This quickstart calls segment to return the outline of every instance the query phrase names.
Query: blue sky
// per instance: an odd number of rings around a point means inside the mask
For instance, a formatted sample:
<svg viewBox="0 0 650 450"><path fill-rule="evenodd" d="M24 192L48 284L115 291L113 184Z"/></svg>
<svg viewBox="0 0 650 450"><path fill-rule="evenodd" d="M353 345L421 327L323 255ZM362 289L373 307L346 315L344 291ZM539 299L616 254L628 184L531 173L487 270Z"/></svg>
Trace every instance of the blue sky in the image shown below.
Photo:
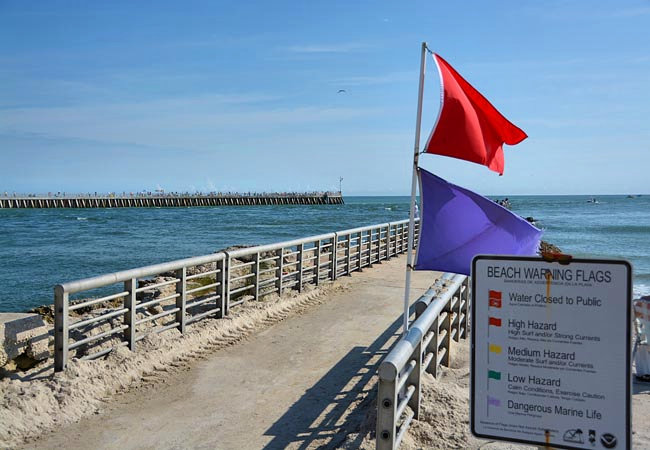
<svg viewBox="0 0 650 450"><path fill-rule="evenodd" d="M484 194L557 194L650 193L650 1L393 2L389 1L267 2L9 2L0 0L0 191L20 192L177 190L314 190L338 188L338 178L342 175L344 195L408 195L416 109L420 43L426 41L530 137L516 147L506 147L506 170L502 178L485 167L438 156L423 155L420 165L451 181ZM439 87L433 63L428 59L422 138L426 140L438 109Z"/></svg>

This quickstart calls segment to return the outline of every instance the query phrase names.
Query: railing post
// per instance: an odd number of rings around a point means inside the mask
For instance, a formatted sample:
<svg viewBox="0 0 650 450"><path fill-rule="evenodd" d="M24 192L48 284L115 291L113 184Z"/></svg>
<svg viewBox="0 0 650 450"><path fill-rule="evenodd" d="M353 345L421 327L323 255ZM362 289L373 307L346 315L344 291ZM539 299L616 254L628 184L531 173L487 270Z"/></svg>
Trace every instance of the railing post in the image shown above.
<svg viewBox="0 0 650 450"><path fill-rule="evenodd" d="M400 224L396 224L395 227L396 238L395 241L395 254L398 255L400 254L403 246L402 245L402 225Z"/></svg>
<svg viewBox="0 0 650 450"><path fill-rule="evenodd" d="M443 322L442 327L446 330L445 343L445 353L442 359L441 364L449 368L451 361L451 346L452 318L451 301L453 300L453 296L449 298L448 308L447 306L444 311L447 311L447 316Z"/></svg>
<svg viewBox="0 0 650 450"><path fill-rule="evenodd" d="M431 329L434 334L426 350L426 353L433 352L433 357L429 365L426 369L427 372L431 374L435 378L437 378L438 372L438 360L439 354L438 350L439 346L439 321L437 316L432 325Z"/></svg>
<svg viewBox="0 0 650 450"><path fill-rule="evenodd" d="M392 226L389 222L387 229L387 233L386 240L387 241L386 248L386 260L390 259L391 255L391 230Z"/></svg>
<svg viewBox="0 0 650 450"><path fill-rule="evenodd" d="M229 254L227 253L225 258L226 270L225 279L226 285L225 290L224 313L226 316L229 314L230 292L230 278L231 272L230 274L232 262Z"/></svg>
<svg viewBox="0 0 650 450"><path fill-rule="evenodd" d="M128 308L124 315L124 324L129 327L124 330L123 339L128 342L128 346L131 351L135 351L136 339L136 307L137 299L136 301L137 278L132 278L124 282L124 291L129 292L124 298L124 308Z"/></svg>
<svg viewBox="0 0 650 450"><path fill-rule="evenodd" d="M380 235L381 237L380 228L375 229L376 235L377 240L375 246L376 257L375 262L379 263L380 261L380 254L381 242Z"/></svg>
<svg viewBox="0 0 650 450"><path fill-rule="evenodd" d="M393 450L395 446L397 430L396 421L396 412L398 401L396 389L396 380L385 380L380 378L378 385L377 408L376 441L376 450Z"/></svg>
<svg viewBox="0 0 650 450"><path fill-rule="evenodd" d="M356 234L358 234L357 243L358 243L357 258L356 271L361 271L362 269L362 257L363 233L364 232L360 231Z"/></svg>
<svg viewBox="0 0 650 450"><path fill-rule="evenodd" d="M304 249L304 243L303 245L302 243L298 245L298 259L297 263L298 277L298 291L302 293L303 285L303 271Z"/></svg>
<svg viewBox="0 0 650 450"><path fill-rule="evenodd" d="M471 298L470 293L470 287L471 285L469 277L466 277L464 282L465 290L464 294L465 302L463 314L464 314L463 339L467 338L468 326L469 321L470 305Z"/></svg>
<svg viewBox="0 0 650 450"><path fill-rule="evenodd" d="M219 296L217 300L217 306L219 310L216 314L216 318L223 318L225 315L225 299L227 280L225 259L221 259L223 260L217 261L216 266L219 271L216 279L219 280L220 284L217 291Z"/></svg>
<svg viewBox="0 0 650 450"><path fill-rule="evenodd" d="M372 228L368 230L368 267L372 267L373 263L373 255L372 251L373 245L373 230Z"/></svg>
<svg viewBox="0 0 650 450"><path fill-rule="evenodd" d="M413 235L414 248L417 248L417 244L419 243L420 231L420 222L418 221L417 220L414 224L414 237Z"/></svg>
<svg viewBox="0 0 650 450"><path fill-rule="evenodd" d="M331 280L334 281L337 277L337 269L338 271L337 264L338 242L338 234L335 233L334 237L332 237L331 258L331 262L330 260L331 265L330 270L331 268Z"/></svg>
<svg viewBox="0 0 650 450"><path fill-rule="evenodd" d="M316 259L315 260L315 285L319 287L320 281L320 271L321 249L321 241L319 238L319 240L315 242L315 251L314 251Z"/></svg>
<svg viewBox="0 0 650 450"><path fill-rule="evenodd" d="M186 323L186 296L187 298L186 289L186 275L187 271L186 266L176 271L176 276L179 280L176 284L176 293L180 295L176 299L176 307L180 309L177 311L175 317L178 324L178 330L183 334L185 333Z"/></svg>
<svg viewBox="0 0 650 450"><path fill-rule="evenodd" d="M63 290L62 286L58 285L54 287L55 297L55 347L54 351L55 365L55 371L58 372L64 370L66 366L68 357L68 312L69 294Z"/></svg>
<svg viewBox="0 0 650 450"><path fill-rule="evenodd" d="M409 375L406 382L406 386L414 385L415 389L413 394L408 402L409 406L414 413L414 418L419 419L421 389L422 356L422 341L421 339L415 349L415 357L416 365L413 371Z"/></svg>
<svg viewBox="0 0 650 450"><path fill-rule="evenodd" d="M409 225L408 221L405 225L404 223L404 251L405 253L408 252L408 242L410 234L409 233ZM413 247L413 251L416 247L415 246L415 242L414 240Z"/></svg>
<svg viewBox="0 0 650 450"><path fill-rule="evenodd" d="M254 264L251 269L255 276L253 277L255 286L254 289L254 301L257 301L259 298L259 291L260 275L259 277L260 253L256 251L254 258Z"/></svg>
<svg viewBox="0 0 650 450"><path fill-rule="evenodd" d="M276 251L276 256L278 256L277 263L277 268L278 272L277 276L276 285L278 296L282 296L283 284L284 258L283 248L281 248Z"/></svg>
<svg viewBox="0 0 650 450"><path fill-rule="evenodd" d="M456 306L454 311L455 318L454 323L455 321L455 332L456 330L455 336L453 340L457 342L460 340L461 317L460 315L462 296L460 286L452 297L452 301L455 296L457 299Z"/></svg>
<svg viewBox="0 0 650 450"><path fill-rule="evenodd" d="M346 256L346 275L350 275L351 273L351 235L349 232L347 235Z"/></svg>

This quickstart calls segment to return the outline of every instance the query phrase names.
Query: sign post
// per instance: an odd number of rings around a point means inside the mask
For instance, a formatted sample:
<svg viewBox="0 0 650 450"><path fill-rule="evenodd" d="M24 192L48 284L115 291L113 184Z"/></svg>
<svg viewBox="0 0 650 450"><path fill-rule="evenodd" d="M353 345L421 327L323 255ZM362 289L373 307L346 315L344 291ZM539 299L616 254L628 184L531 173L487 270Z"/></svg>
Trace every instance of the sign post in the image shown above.
<svg viewBox="0 0 650 450"><path fill-rule="evenodd" d="M631 444L631 266L627 261L574 259L567 263L550 262L541 258L478 255L472 263L472 306L471 432L478 437L569 449L630 449Z"/></svg>

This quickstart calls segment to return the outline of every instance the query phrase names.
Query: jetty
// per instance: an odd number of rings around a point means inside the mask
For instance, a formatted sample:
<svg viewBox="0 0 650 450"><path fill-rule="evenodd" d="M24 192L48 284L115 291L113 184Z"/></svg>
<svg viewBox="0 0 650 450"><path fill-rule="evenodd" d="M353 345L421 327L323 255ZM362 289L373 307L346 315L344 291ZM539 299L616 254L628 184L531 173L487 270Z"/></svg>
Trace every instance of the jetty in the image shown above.
<svg viewBox="0 0 650 450"><path fill-rule="evenodd" d="M54 326L54 360L29 372L14 372L12 381L1 386L5 400L0 407L0 448L26 445L32 448L159 448L184 447L229 448L328 448L397 449L403 441L406 448L485 448L486 442L470 436L468 408L470 281L465 275L424 271L413 271L408 334L402 337L402 303L409 224L403 220L253 247L233 248L216 253L72 281L55 287ZM646 387L635 384L635 447L648 448L650 436L643 422L650 408ZM419 236L419 220L411 231L416 242ZM106 357L94 364L81 362ZM119 399L106 394L121 391Z"/></svg>
<svg viewBox="0 0 650 450"><path fill-rule="evenodd" d="M209 353L189 371L184 370L145 390L134 390L122 397L120 403L101 414L88 416L52 433L43 433L37 441L29 444L33 448L55 448L61 445L71 449L98 448L169 448L174 445L186 448L198 447L232 449L335 448L342 444L346 436L362 425L375 397L378 367L381 360L400 336L405 257L398 257L338 280L345 288L330 291L321 305L316 304L215 353ZM411 294L413 300L423 294L438 274L414 272ZM364 448L356 441L347 448Z"/></svg>
<svg viewBox="0 0 650 450"><path fill-rule="evenodd" d="M341 192L314 192L312 193L268 193L259 194L255 193L239 194L232 193L184 194L125 194L119 195L109 194L49 195L29 195L0 197L0 209L20 208L24 209L45 208L154 208L185 207L238 206L277 205L339 205L344 203Z"/></svg>
<svg viewBox="0 0 650 450"><path fill-rule="evenodd" d="M413 273L409 333L400 341L405 258L410 233L417 243L420 223L400 220L252 247L228 248L220 252L92 277L55 285L53 310L54 360L26 375L14 374L42 395L26 396L23 384L6 390L4 398L29 399L19 412L10 399L0 406L0 416L12 418L0 425L1 445L19 442L38 430L54 428L50 418L57 417L56 431L31 444L36 448L56 448L60 440L75 436L72 448L111 447L309 448L334 447L349 441L349 448L375 448L374 438L359 430L375 430L377 450L397 448L419 413L425 375L439 376L441 366L450 368L455 349L467 338L470 282L466 276L425 271ZM134 388L106 413L91 417L107 393L121 390L136 380L148 386L147 393ZM55 388L61 398L43 405L43 382ZM196 365L198 369L184 377L182 369ZM80 361L104 358L96 364L85 364ZM81 407L68 400L68 395L74 395ZM60 389L55 379L72 388ZM52 370L61 374L51 378Z"/></svg>

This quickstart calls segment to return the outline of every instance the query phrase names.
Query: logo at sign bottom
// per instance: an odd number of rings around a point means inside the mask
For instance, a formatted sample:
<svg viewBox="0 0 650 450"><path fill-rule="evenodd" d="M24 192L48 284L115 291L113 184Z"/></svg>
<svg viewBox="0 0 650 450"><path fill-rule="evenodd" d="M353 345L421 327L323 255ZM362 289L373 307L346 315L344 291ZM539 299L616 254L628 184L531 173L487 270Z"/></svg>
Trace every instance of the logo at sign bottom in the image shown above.
<svg viewBox="0 0 650 450"><path fill-rule="evenodd" d="M583 432L581 429L570 429L565 432L563 436L563 440L566 442L577 443L584 443L583 436L582 438Z"/></svg>
<svg viewBox="0 0 650 450"><path fill-rule="evenodd" d="M617 444L617 440L615 436L613 434L609 433L605 433L601 435L600 441L603 446L608 449L615 448Z"/></svg>

